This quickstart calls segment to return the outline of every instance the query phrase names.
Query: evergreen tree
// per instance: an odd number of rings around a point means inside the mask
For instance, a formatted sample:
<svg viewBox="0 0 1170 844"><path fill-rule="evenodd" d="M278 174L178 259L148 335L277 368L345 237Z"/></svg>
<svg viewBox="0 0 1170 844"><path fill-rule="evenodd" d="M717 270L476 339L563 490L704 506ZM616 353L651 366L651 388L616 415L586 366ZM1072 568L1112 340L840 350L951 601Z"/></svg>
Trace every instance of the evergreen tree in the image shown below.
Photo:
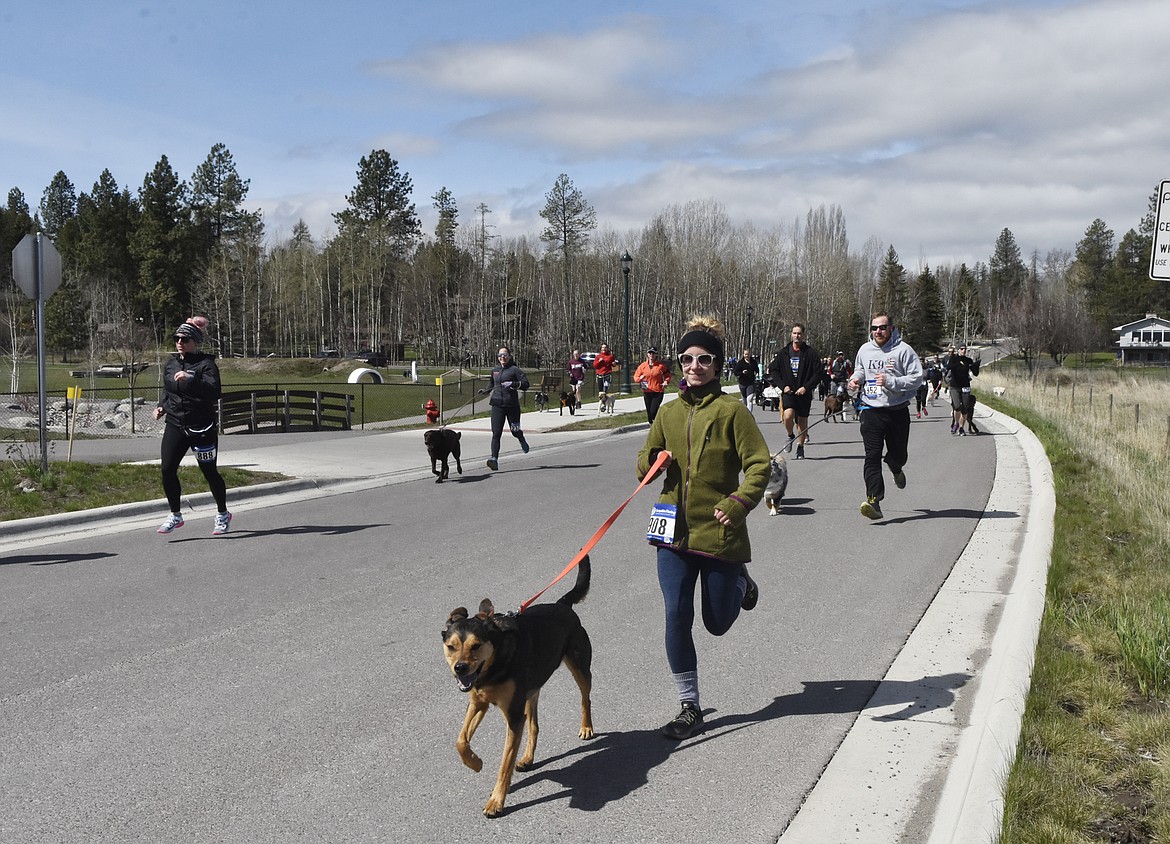
<svg viewBox="0 0 1170 844"><path fill-rule="evenodd" d="M444 186L432 197L433 205L439 216L435 231L436 239L441 246L452 248L455 244L455 235L458 224L458 208L452 193Z"/></svg>
<svg viewBox="0 0 1170 844"><path fill-rule="evenodd" d="M347 197L348 207L333 216L339 227L339 235L327 251L337 259L343 289L361 302L348 318L350 343L378 348L385 333L384 324L388 312L391 325L389 333L398 340L404 339L404 314L402 288L403 263L421 237L421 224L410 198L413 187L409 174L400 171L398 162L384 150L374 150L359 161L356 187Z"/></svg>
<svg viewBox="0 0 1170 844"><path fill-rule="evenodd" d="M204 162L197 167L192 177L190 198L192 224L207 253L218 243L232 240L250 232L259 221L261 214L244 210L243 205L248 193L250 181L239 176L232 154L223 143L217 143L212 148Z"/></svg>
<svg viewBox="0 0 1170 844"><path fill-rule="evenodd" d="M0 216L0 247L6 255L10 255L12 250L23 239L24 235L33 232L33 221L30 215L30 210L23 193L19 188L11 188L7 196L7 201L3 216ZM0 267L4 267L5 277L10 277L11 267L11 261L0 261Z"/></svg>
<svg viewBox="0 0 1170 844"><path fill-rule="evenodd" d="M565 173L561 173L545 197L545 205L539 213L547 224L540 235L550 252L556 252L560 259L564 301L566 305L565 320L569 329L567 341L571 346L579 343L581 330L577 320L576 307L577 297L572 289L571 278L572 263L575 257L582 252L591 232L596 228L596 214L594 209Z"/></svg>
<svg viewBox="0 0 1170 844"><path fill-rule="evenodd" d="M981 304L978 286L975 275L970 272L964 262L958 270L950 336L947 340L952 343L956 342L963 343L984 331L986 326L986 318Z"/></svg>
<svg viewBox="0 0 1170 844"><path fill-rule="evenodd" d="M114 313L125 311L125 304L131 300L131 290L137 275L137 266L130 247L139 207L129 190L120 188L108 169L102 172L89 194L80 194L77 218L79 231L78 262L88 294L86 299L93 304L95 318L100 324L116 321Z"/></svg>
<svg viewBox="0 0 1170 844"><path fill-rule="evenodd" d="M76 215L77 205L77 196L74 186L63 171L58 171L42 196L39 211L42 231L57 242L63 230Z"/></svg>
<svg viewBox="0 0 1170 844"><path fill-rule="evenodd" d="M989 280L993 302L1014 297L1024 286L1027 279L1028 270L1022 259L1020 250L1011 231L1005 227L997 239L994 252L989 261Z"/></svg>
<svg viewBox="0 0 1170 844"><path fill-rule="evenodd" d="M375 227L383 230L380 234L391 248L395 257L401 258L405 256L421 236L421 225L414 204L409 201L413 188L409 174L399 171L399 163L384 150L374 150L359 161L356 187L346 198L349 207L333 215L341 233L364 233Z"/></svg>
<svg viewBox="0 0 1170 844"><path fill-rule="evenodd" d="M938 280L927 265L914 281L911 288L911 300L913 304L906 322L910 341L919 354L939 350L944 331L945 313L940 286Z"/></svg>
<svg viewBox="0 0 1170 844"><path fill-rule="evenodd" d="M261 298L259 260L262 249L263 225L261 214L243 209L250 183L238 174L232 155L224 144L217 142L193 174L191 186L191 213L195 260L201 282L192 303L212 317L221 353L258 351L262 322L258 309Z"/></svg>
<svg viewBox="0 0 1170 844"><path fill-rule="evenodd" d="M1075 246L1075 262L1071 271L1073 286L1084 293L1089 311L1099 328L1109 327L1113 307L1113 269L1115 261L1114 234L1099 217L1087 227L1083 237Z"/></svg>
<svg viewBox="0 0 1170 844"><path fill-rule="evenodd" d="M1166 284L1149 278L1149 257L1153 239L1130 229L1121 239L1115 257L1112 275L1113 287L1112 305L1108 328L1142 317L1146 313L1157 312L1157 295Z"/></svg>
<svg viewBox="0 0 1170 844"><path fill-rule="evenodd" d="M130 250L138 265L138 285L132 287L129 318L142 322L156 329L178 323L190 315L192 276L189 188L175 173L164 154L145 179L138 195L140 209L130 241Z"/></svg>
<svg viewBox="0 0 1170 844"><path fill-rule="evenodd" d="M880 274L875 297L875 309L889 314L894 325L900 327L905 323L908 309L908 287L904 268L894 247L890 245L888 249Z"/></svg>

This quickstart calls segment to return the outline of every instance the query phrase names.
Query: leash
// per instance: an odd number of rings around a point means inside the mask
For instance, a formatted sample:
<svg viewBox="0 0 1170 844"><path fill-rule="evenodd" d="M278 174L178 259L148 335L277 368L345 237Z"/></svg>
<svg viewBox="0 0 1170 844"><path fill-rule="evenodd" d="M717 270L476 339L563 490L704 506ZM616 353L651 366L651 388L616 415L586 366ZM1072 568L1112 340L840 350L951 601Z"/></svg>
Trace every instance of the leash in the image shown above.
<svg viewBox="0 0 1170 844"><path fill-rule="evenodd" d="M626 507L641 490L657 476L659 471L671 457L671 453L663 450L635 490L604 522L555 579L533 596L521 604L519 612L522 612L539 598L550 588L571 572L606 533Z"/></svg>
<svg viewBox="0 0 1170 844"><path fill-rule="evenodd" d="M444 413L443 417L444 421L440 424L440 429L446 428L451 422L448 420L452 420L456 417L466 408L474 404L479 396L478 392L473 392L471 398L466 402L455 410L449 413Z"/></svg>

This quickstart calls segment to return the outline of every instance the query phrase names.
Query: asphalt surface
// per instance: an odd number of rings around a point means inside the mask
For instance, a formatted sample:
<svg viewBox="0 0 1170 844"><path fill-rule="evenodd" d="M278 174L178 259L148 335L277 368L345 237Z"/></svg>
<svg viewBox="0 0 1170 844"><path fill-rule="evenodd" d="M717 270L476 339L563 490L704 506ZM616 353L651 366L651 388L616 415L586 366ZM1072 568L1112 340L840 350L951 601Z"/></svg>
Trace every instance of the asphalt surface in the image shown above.
<svg viewBox="0 0 1170 844"><path fill-rule="evenodd" d="M856 423L816 425L806 461L790 461L792 481L782 516L753 512L751 526L762 603L719 640L697 633L707 731L675 748L656 734L675 709L660 645L660 599L640 526L652 494L644 491L596 548L593 591L580 611L595 643L595 741L582 744L562 728L574 722L572 685L561 671L542 696L542 731L537 770L514 777L506 816L492 823L479 817L502 736L491 714L476 740L486 771L475 776L459 763L452 746L463 708L439 658L438 632L448 610L486 595L519 602L551 578L635 486L630 466L646 426L613 432L566 432L567 413L524 414L533 452L523 456L506 435L498 474L483 468L489 434L483 420L461 424L465 472L436 487L417 431L237 436L221 440L221 464L283 472L299 480L229 492L236 523L228 537L207 537L214 508L205 492L188 496L188 524L170 538L152 535L166 508L157 502L0 525L0 841L445 841L470 835L513 840L871 842L991 841L998 829L1000 784L1014 752L1043 598L1051 531L1052 489L1043 450L1014 420L979 408L985 437L950 438L942 404L913 425L907 491L890 490L880 523L861 518L860 446ZM75 460L152 460L158 440L75 443ZM784 443L778 414L756 413L772 446ZM641 407L637 398L619 401L619 411Z"/></svg>

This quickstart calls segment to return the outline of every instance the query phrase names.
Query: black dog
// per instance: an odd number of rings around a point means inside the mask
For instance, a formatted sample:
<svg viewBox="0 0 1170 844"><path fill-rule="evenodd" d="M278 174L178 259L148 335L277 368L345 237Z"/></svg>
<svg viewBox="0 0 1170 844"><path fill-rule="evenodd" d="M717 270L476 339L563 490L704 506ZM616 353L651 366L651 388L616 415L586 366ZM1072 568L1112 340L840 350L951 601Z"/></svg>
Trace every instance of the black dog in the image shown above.
<svg viewBox="0 0 1170 844"><path fill-rule="evenodd" d="M432 471L437 477L436 483L440 483L449 477L449 467L448 460L449 456L454 456L458 473L463 474L460 459L460 443L461 433L445 428L426 430L424 436L424 441L431 460ZM441 462L441 472L436 466Z"/></svg>
<svg viewBox="0 0 1170 844"><path fill-rule="evenodd" d="M576 396L574 392L560 392L560 415L563 415L564 410L567 406L571 415L575 415L575 410L577 406Z"/></svg>
<svg viewBox="0 0 1170 844"><path fill-rule="evenodd" d="M535 402L536 410L542 412L546 409L549 401L549 397L548 394L542 391L538 391L535 395Z"/></svg>
<svg viewBox="0 0 1170 844"><path fill-rule="evenodd" d="M534 604L520 614L497 614L490 600L483 599L475 616L462 606L451 612L442 635L445 658L460 690L470 695L466 715L455 746L462 761L470 769L479 773L484 763L471 747L472 738L491 704L497 706L505 717L507 729L503 756L491 795L482 812L492 818L502 813L514 770L525 771L533 766L538 733L537 705L541 689L562 662L567 666L579 688L582 708L579 735L580 739L593 739L594 729L591 716L592 650L590 639L573 607L585 597L590 584L590 562L587 555L579 564L576 586L554 603ZM518 758L522 734L527 727L528 736L523 755Z"/></svg>

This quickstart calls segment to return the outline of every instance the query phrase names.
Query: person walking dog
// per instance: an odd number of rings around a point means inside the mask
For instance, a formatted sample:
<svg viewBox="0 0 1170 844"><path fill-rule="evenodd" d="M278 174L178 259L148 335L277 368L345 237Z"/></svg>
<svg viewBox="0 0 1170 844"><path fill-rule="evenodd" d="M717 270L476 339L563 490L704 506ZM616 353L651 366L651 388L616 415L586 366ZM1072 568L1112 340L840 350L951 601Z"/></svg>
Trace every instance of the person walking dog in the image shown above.
<svg viewBox="0 0 1170 844"><path fill-rule="evenodd" d="M716 318L694 317L676 346L682 370L678 399L664 405L651 426L636 462L638 479L644 479L664 450L670 454L662 472L663 486L647 532L647 540L655 546L659 581L664 600L666 654L681 706L679 713L661 729L664 736L675 741L687 738L702 728L697 657L693 636L696 586L701 584L703 625L717 637L729 631L741 612L755 608L760 593L748 571L751 553L746 516L761 501L771 471L768 446L750 410L736 397L723 393L719 377L724 361L724 328Z"/></svg>

